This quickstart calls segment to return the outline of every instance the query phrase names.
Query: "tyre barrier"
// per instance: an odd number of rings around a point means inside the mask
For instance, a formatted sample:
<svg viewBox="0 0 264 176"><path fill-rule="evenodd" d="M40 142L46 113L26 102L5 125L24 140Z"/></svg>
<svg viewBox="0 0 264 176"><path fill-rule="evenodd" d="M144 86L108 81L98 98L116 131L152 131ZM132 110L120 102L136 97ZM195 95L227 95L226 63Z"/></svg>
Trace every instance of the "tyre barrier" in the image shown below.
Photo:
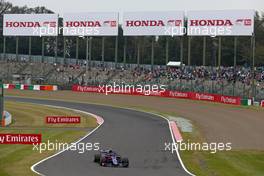
<svg viewBox="0 0 264 176"><path fill-rule="evenodd" d="M246 106L250 106L254 103L252 103L252 99L241 99L241 105Z"/></svg>
<svg viewBox="0 0 264 176"><path fill-rule="evenodd" d="M261 107L264 107L264 100L262 100L261 103Z"/></svg>
<svg viewBox="0 0 264 176"><path fill-rule="evenodd" d="M3 113L3 118L1 123L2 127L4 127L10 125L12 122L12 116L9 112L5 111Z"/></svg>

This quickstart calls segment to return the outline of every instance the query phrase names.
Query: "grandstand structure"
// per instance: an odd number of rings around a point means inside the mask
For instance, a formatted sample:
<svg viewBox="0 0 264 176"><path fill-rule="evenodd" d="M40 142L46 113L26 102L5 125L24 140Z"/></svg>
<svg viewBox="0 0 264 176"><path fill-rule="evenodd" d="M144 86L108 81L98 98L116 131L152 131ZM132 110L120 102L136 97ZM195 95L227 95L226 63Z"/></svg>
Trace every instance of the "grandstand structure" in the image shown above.
<svg viewBox="0 0 264 176"><path fill-rule="evenodd" d="M165 39L165 46L158 52L163 52L163 58L156 58L156 54L155 47L160 39L157 37L160 31L147 31L149 34L129 33L128 26L122 28L117 24L111 24L115 27L115 31L108 35L104 34L98 36L88 35L83 36L75 35L72 38L76 39L75 48L75 57L67 56L67 36L59 34L48 36L27 36L28 40L28 52L19 53L19 46L26 44L20 42L21 35L7 35L1 36L3 43L2 52L0 56L0 76L5 83L36 84L54 84L59 85L61 89L70 89L73 84L87 85L96 86L104 84L113 84L114 82L120 84L165 84L169 90L191 91L195 92L212 93L249 98L264 99L264 67L255 67L255 36L253 30L249 35L245 35L251 40L249 47L250 59L250 66L244 67L237 65L237 51L238 35L230 34L234 38L233 59L233 66L221 66L223 36L211 37L208 35L201 35L203 43L202 51L202 62L200 65L192 64L192 39L199 36L176 34L171 40L170 35L159 35ZM93 58L93 45L92 41L96 38L101 38L101 52L98 57ZM111 44L112 51L111 55L112 59L106 60L106 50L110 46L105 46L105 41L108 37L115 40ZM41 47L40 55L32 54L32 42L33 38L37 38ZM176 58L170 54L171 47L169 42L174 38L178 43ZM11 53L7 52L7 43L9 38L15 38L15 53ZM172 60L178 60L183 64L179 67L169 67L165 64ZM148 55L143 55L142 49L144 46L143 38L150 40L147 51ZM129 47L130 39L135 41L134 53L131 57ZM47 45L54 50L54 56L45 56L45 50L47 50ZM206 63L209 43L211 53L210 64ZM85 58L80 58L79 53L80 48L83 48ZM184 26L184 16L178 16L181 21ZM53 38L52 45L45 41L49 40ZM58 39L62 39L62 46L59 46ZM57 55L61 47L62 52L62 56ZM129 62L128 57L135 61ZM157 61L163 59L163 64ZM143 62L145 58L149 63ZM253 16L248 18L255 18Z"/></svg>

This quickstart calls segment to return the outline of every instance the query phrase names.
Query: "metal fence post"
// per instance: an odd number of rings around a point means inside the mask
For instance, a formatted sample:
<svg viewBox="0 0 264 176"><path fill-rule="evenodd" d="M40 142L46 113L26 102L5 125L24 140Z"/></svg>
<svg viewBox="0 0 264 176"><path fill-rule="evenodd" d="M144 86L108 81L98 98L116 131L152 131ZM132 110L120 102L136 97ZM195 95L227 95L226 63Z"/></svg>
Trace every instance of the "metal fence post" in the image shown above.
<svg viewBox="0 0 264 176"><path fill-rule="evenodd" d="M126 68L127 56L127 37L124 37L124 45L123 58L123 62Z"/></svg>
<svg viewBox="0 0 264 176"><path fill-rule="evenodd" d="M234 68L236 68L237 64L237 37L235 37L234 40Z"/></svg>
<svg viewBox="0 0 264 176"><path fill-rule="evenodd" d="M180 40L180 56L181 66L183 63L183 58L184 46L184 42L183 44L184 40L183 35Z"/></svg>
<svg viewBox="0 0 264 176"><path fill-rule="evenodd" d="M137 65L139 68L140 60L140 46L141 48L140 43L140 39L138 36L137 41Z"/></svg>
<svg viewBox="0 0 264 176"><path fill-rule="evenodd" d="M89 49L89 70L91 70L91 66L92 62L91 64L92 60L92 37L90 37L89 40L89 47L88 45Z"/></svg>
<svg viewBox="0 0 264 176"><path fill-rule="evenodd" d="M170 38L166 37L166 43L165 48L165 52L166 66L169 61L169 39Z"/></svg>
<svg viewBox="0 0 264 176"><path fill-rule="evenodd" d="M56 36L55 39L55 63L58 63L58 36Z"/></svg>
<svg viewBox="0 0 264 176"><path fill-rule="evenodd" d="M66 64L66 40L64 35L63 40L63 64Z"/></svg>
<svg viewBox="0 0 264 176"><path fill-rule="evenodd" d="M19 38L20 37L16 36L16 61L18 61L18 57L19 49Z"/></svg>
<svg viewBox="0 0 264 176"><path fill-rule="evenodd" d="M0 121L2 124L2 119L5 117L3 117L4 103L4 91L3 82L4 81L0 80L0 94L1 92L0 97Z"/></svg>
<svg viewBox="0 0 264 176"><path fill-rule="evenodd" d="M187 65L190 66L191 64L191 38L192 37L188 36L188 60Z"/></svg>
<svg viewBox="0 0 264 176"><path fill-rule="evenodd" d="M101 54L101 60L104 65L105 57L105 38L103 35L102 39L102 43Z"/></svg>
<svg viewBox="0 0 264 176"><path fill-rule="evenodd" d="M218 44L218 66L220 69L221 64L222 50L222 39L223 38L219 37Z"/></svg>
<svg viewBox="0 0 264 176"><path fill-rule="evenodd" d="M6 54L6 36L4 36L3 41L3 56L4 58L3 59L7 61Z"/></svg>
<svg viewBox="0 0 264 176"><path fill-rule="evenodd" d="M118 57L118 36L116 36L115 41L115 67L117 67Z"/></svg>
<svg viewBox="0 0 264 176"><path fill-rule="evenodd" d="M41 40L42 38L42 47L41 45L42 50L41 48L42 52L40 53L42 53L41 60L42 63L44 63L44 56L45 50L44 46L45 48L44 44L45 40L44 42L44 37L42 35Z"/></svg>
<svg viewBox="0 0 264 176"><path fill-rule="evenodd" d="M86 37L86 72L87 72L89 68L90 70L90 63L89 50L89 37Z"/></svg>
<svg viewBox="0 0 264 176"><path fill-rule="evenodd" d="M151 65L152 71L154 68L154 42L155 38L153 37L152 36L151 43Z"/></svg>
<svg viewBox="0 0 264 176"><path fill-rule="evenodd" d="M204 36L203 39L203 66L207 65L206 64L206 36Z"/></svg>
<svg viewBox="0 0 264 176"><path fill-rule="evenodd" d="M32 38L33 37L29 36L29 52L28 50L29 56L29 61L32 62L31 54L32 48Z"/></svg>
<svg viewBox="0 0 264 176"><path fill-rule="evenodd" d="M75 54L76 64L78 64L79 54L79 38L77 35L76 40L76 54L75 52L76 56Z"/></svg>
<svg viewBox="0 0 264 176"><path fill-rule="evenodd" d="M256 87L255 82L255 43L256 45L255 40L255 34L253 34L251 38L252 54L252 75L253 73L252 80L252 98L254 98L256 96L255 91L255 85Z"/></svg>

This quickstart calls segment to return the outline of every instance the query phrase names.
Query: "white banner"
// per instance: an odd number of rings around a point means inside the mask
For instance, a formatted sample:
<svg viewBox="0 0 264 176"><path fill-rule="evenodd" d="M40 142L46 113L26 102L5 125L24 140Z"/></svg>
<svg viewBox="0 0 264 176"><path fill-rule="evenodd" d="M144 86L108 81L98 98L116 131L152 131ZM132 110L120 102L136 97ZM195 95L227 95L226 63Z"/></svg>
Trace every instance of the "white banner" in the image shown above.
<svg viewBox="0 0 264 176"><path fill-rule="evenodd" d="M183 35L184 33L183 26L184 28L184 12L182 11L170 11L166 12L125 12L123 16L123 24L122 24L125 37L126 36L176 36Z"/></svg>
<svg viewBox="0 0 264 176"><path fill-rule="evenodd" d="M188 15L188 19L187 34L190 36L250 36L253 34L254 28L254 13L256 13L252 10L220 10L218 11L189 11L187 17Z"/></svg>
<svg viewBox="0 0 264 176"><path fill-rule="evenodd" d="M64 14L63 19L63 35L66 36L117 36L118 34L118 13L112 12L105 12L99 13L95 12L91 12L89 13L68 13Z"/></svg>
<svg viewBox="0 0 264 176"><path fill-rule="evenodd" d="M4 14L3 29L3 35L6 36L57 36L58 32L58 15L56 14Z"/></svg>

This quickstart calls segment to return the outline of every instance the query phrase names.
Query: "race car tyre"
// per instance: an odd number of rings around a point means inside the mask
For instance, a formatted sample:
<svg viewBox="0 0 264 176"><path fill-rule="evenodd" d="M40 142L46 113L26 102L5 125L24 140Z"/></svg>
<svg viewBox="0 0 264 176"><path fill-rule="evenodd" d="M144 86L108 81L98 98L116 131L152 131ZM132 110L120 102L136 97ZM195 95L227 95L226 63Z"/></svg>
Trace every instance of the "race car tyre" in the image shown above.
<svg viewBox="0 0 264 176"><path fill-rule="evenodd" d="M94 157L94 162L99 163L100 161L100 154L95 154Z"/></svg>
<svg viewBox="0 0 264 176"><path fill-rule="evenodd" d="M123 158L122 161L122 166L124 167L128 167L129 166L129 162L128 158Z"/></svg>
<svg viewBox="0 0 264 176"><path fill-rule="evenodd" d="M100 159L100 165L102 166L106 166L106 159L102 157Z"/></svg>

